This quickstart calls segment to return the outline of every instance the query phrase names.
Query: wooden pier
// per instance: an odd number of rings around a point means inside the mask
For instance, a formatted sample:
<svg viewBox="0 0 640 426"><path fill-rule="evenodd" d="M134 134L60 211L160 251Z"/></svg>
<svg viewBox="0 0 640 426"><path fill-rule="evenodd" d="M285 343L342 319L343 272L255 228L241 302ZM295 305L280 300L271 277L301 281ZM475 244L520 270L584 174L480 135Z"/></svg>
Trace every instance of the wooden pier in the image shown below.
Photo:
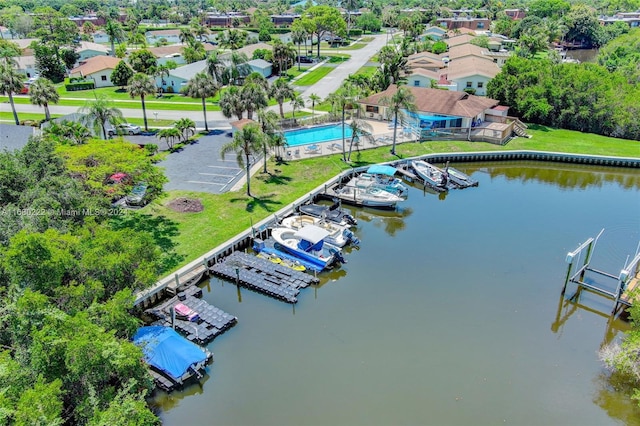
<svg viewBox="0 0 640 426"><path fill-rule="evenodd" d="M630 307L639 296L638 283L640 276L640 246L632 260L626 263L618 275L613 274L593 268L590 265L596 244L603 233L603 228L597 236L588 239L575 250L567 254L566 260L569 265L561 294L564 297L568 283L574 283L578 285L578 290L570 299L577 299L581 290L585 289L599 295L613 300L612 316L622 313L625 307ZM585 282L586 273L592 273L617 282L609 288L599 284ZM582 264L579 263L582 258Z"/></svg>
<svg viewBox="0 0 640 426"><path fill-rule="evenodd" d="M203 290L196 286L193 286L155 307L146 310L145 313L156 320L152 324L176 328L175 329L185 336L188 340L201 345L205 345L209 342L217 337L236 324L237 318L208 303L201 299ZM173 310L174 306L179 303L185 305L194 311L198 313L198 321L190 321L176 318Z"/></svg>
<svg viewBox="0 0 640 426"><path fill-rule="evenodd" d="M312 284L319 284L319 279L305 272L297 271L285 266L241 252L235 252L221 262L217 263L210 268L212 274L253 290L290 303L296 303L301 288L305 288Z"/></svg>

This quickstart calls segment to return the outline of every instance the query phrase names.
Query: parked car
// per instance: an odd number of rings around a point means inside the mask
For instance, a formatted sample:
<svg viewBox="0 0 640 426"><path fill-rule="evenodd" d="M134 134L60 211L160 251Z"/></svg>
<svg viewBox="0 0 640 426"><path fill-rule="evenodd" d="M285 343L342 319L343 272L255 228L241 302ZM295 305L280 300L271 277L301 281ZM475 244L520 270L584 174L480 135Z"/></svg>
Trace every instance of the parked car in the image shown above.
<svg viewBox="0 0 640 426"><path fill-rule="evenodd" d="M116 134L120 135L125 134L132 135L141 133L141 127L127 123L121 123L107 130L107 134L110 136L114 136Z"/></svg>
<svg viewBox="0 0 640 426"><path fill-rule="evenodd" d="M149 193L148 189L148 185L144 182L140 182L135 185L125 199L127 205L134 206L144 206L147 202Z"/></svg>
<svg viewBox="0 0 640 426"><path fill-rule="evenodd" d="M314 59L310 57L306 56L300 56L299 59L301 63L313 63L314 61Z"/></svg>

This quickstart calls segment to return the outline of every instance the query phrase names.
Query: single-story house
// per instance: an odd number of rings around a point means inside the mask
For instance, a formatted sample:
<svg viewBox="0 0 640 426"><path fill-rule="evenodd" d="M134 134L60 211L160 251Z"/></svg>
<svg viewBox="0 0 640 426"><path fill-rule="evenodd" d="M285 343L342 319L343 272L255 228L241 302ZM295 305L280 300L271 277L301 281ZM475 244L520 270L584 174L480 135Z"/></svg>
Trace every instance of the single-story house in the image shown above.
<svg viewBox="0 0 640 426"><path fill-rule="evenodd" d="M30 55L28 56L20 56L15 59L17 63L17 71L29 78L33 77L39 74L36 68L36 61L35 56Z"/></svg>
<svg viewBox="0 0 640 426"><path fill-rule="evenodd" d="M147 48L157 59L158 65L165 65L169 60L174 61L177 65L186 64L183 54L183 48L186 46L180 43L171 45L156 47L151 47ZM207 53L215 49L215 47L209 43L203 43L204 48Z"/></svg>
<svg viewBox="0 0 640 426"><path fill-rule="evenodd" d="M145 36L149 45L154 45L163 38L169 43L181 43L180 37L181 31L177 29L170 29L168 30L155 30L146 32Z"/></svg>
<svg viewBox="0 0 640 426"><path fill-rule="evenodd" d="M249 60L248 64L253 72L259 72L263 77L267 78L271 76L272 72L272 64L269 62L262 59Z"/></svg>
<svg viewBox="0 0 640 426"><path fill-rule="evenodd" d="M434 26L429 26L424 30L422 35L419 37L423 40L424 40L428 37L434 40L441 40L445 37L446 33L446 30L440 27Z"/></svg>
<svg viewBox="0 0 640 426"><path fill-rule="evenodd" d="M116 57L106 56L94 56L81 62L79 66L71 70L70 75L72 77L83 77L94 80L96 88L101 87L111 87L113 84L110 79L113 71L117 65L122 59Z"/></svg>
<svg viewBox="0 0 640 426"><path fill-rule="evenodd" d="M110 48L104 45L92 42L81 41L79 45L76 49L76 53L80 55L78 61L79 63L89 58L96 56L108 56L110 53Z"/></svg>
<svg viewBox="0 0 640 426"><path fill-rule="evenodd" d="M475 35L469 34L459 34L444 40L449 48L449 49L453 47L458 45L469 44L475 37Z"/></svg>
<svg viewBox="0 0 640 426"><path fill-rule="evenodd" d="M18 46L24 56L30 56L34 55L34 50L30 47L32 42L37 41L39 41L39 39L31 38L27 38L29 39L11 39L10 41Z"/></svg>
<svg viewBox="0 0 640 426"><path fill-rule="evenodd" d="M405 111L402 125L409 128L420 134L420 138L424 140L447 138L465 138L503 144L513 135L514 121L507 119L507 111L505 107L494 109L499 106L498 100L467 94L469 93L419 87L405 86L414 95L416 108L415 113ZM387 116L387 106L384 100L392 98L398 89L396 85L392 85L385 90L358 101L365 111L365 118L384 120Z"/></svg>
<svg viewBox="0 0 640 426"><path fill-rule="evenodd" d="M166 75L162 80L160 77L156 77L156 84L164 89L165 92L169 91L170 92L179 93L183 86L186 85L189 80L199 73L205 71L207 62L206 59L182 66L170 71L168 78Z"/></svg>
<svg viewBox="0 0 640 426"><path fill-rule="evenodd" d="M265 43L260 42L260 43L251 44L243 47L234 51L236 53L243 53L250 59L252 58L255 51L259 49L266 49L272 52L273 46ZM231 56L231 52L227 52L218 56L222 59L229 59Z"/></svg>
<svg viewBox="0 0 640 426"><path fill-rule="evenodd" d="M458 44L450 47L448 51L442 55L443 57L447 57L450 61L461 58L469 56L483 57L483 51L487 49L470 43L465 44Z"/></svg>

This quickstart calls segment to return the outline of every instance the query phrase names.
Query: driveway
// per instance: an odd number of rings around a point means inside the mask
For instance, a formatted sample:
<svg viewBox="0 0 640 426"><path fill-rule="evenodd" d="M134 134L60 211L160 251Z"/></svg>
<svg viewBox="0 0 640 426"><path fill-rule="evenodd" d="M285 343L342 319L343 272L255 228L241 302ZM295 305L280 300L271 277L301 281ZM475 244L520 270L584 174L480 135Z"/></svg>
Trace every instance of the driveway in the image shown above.
<svg viewBox="0 0 640 426"><path fill-rule="evenodd" d="M165 169L165 174L169 180L163 189L168 190L183 190L219 194L230 190L238 181L244 177L244 169L238 165L235 153L228 154L223 160L220 154L220 150L223 145L231 141L231 137L227 136L229 130L220 130L221 134L217 135L202 136L198 141L185 147L180 151L169 154L167 158L157 165Z"/></svg>

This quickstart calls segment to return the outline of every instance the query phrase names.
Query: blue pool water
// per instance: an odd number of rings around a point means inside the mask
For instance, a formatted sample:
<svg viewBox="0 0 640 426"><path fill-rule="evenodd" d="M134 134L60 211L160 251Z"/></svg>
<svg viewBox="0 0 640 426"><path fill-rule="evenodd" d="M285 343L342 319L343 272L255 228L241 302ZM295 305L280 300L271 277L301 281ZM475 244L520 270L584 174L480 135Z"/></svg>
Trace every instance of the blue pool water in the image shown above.
<svg viewBox="0 0 640 426"><path fill-rule="evenodd" d="M326 141L342 139L342 124L322 126L288 131L287 130L284 134L288 146L292 147ZM349 126L345 126L345 138L349 138L352 136L352 132Z"/></svg>

